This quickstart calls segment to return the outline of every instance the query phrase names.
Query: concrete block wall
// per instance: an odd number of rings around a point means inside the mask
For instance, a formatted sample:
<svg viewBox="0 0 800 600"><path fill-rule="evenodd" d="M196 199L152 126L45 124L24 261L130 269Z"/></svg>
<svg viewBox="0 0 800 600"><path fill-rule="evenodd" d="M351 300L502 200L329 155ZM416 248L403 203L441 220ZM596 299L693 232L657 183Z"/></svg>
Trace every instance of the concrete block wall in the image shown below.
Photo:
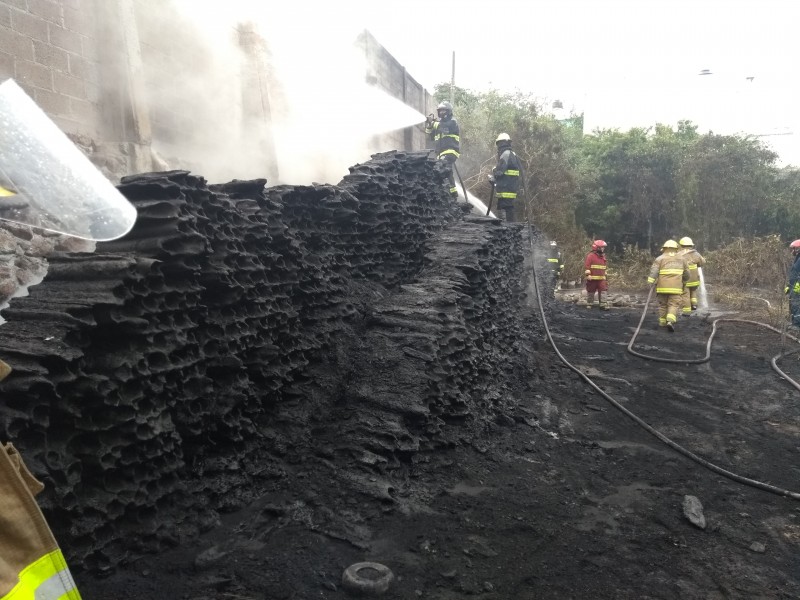
<svg viewBox="0 0 800 600"><path fill-rule="evenodd" d="M100 130L96 30L94 0L2 0L0 4L0 79L13 78L66 133L96 138Z"/></svg>
<svg viewBox="0 0 800 600"><path fill-rule="evenodd" d="M255 90L245 77L248 69L265 69L263 48L251 41L255 33L240 29L238 54L214 56L224 44L208 44L172 7L170 0L0 0L0 79L14 78L48 115L112 179L136 172L184 167L213 176L206 165L195 164L193 153L207 158L209 149L218 148L223 156L230 156L233 148L219 148L221 138L198 139L199 132L246 132L255 147L273 149L267 126L263 135L253 135L255 125L271 118L268 109L248 116L248 106L263 106L264 90ZM431 96L370 33L364 31L357 41L369 62L365 79L424 114L432 111ZM374 151L424 149L427 144L422 128L416 126L380 135L374 141ZM227 66L224 84L203 79L215 61ZM172 161L165 164L152 154L154 146ZM247 99L258 91L258 103ZM222 32L235 38L238 31ZM211 110L209 100L216 99Z"/></svg>
<svg viewBox="0 0 800 600"><path fill-rule="evenodd" d="M356 44L364 53L368 64L366 76L367 82L379 88L425 115L434 112L434 102L428 91L408 73L404 67L378 42L372 34L365 30L359 35ZM429 145L422 128L415 126L383 134L380 138L380 145L409 150L420 150Z"/></svg>

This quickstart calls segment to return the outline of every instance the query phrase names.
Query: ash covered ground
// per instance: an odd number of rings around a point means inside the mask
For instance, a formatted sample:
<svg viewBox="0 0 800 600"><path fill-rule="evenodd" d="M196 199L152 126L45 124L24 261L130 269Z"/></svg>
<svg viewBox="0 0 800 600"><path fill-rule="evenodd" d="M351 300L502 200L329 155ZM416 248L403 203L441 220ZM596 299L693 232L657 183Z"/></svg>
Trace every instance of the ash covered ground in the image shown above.
<svg viewBox="0 0 800 600"><path fill-rule="evenodd" d="M451 600L467 598L557 599L798 599L800 587L800 502L730 480L673 451L610 404L560 361L546 338L531 287L520 317L521 338L506 393L508 410L498 412L473 438L393 463L363 454L343 462L334 436L321 433L318 447L286 459L284 472L260 488L258 500L230 514L193 544L136 560L106 578L79 577L84 598L300 599L353 597L341 584L342 572L353 563L373 560L389 567L396 578L382 598ZM781 337L766 329L733 323L720 325L709 362L699 365L676 365L647 361L627 353L625 348L640 319L640 310L619 307L603 313L551 299L545 300L548 322L560 352L616 400L678 444L729 471L796 492L800 487L800 402L797 391L776 375L768 361L780 351ZM667 357L702 358L712 320L701 313L682 319L676 334L659 330L650 314L637 341L637 351ZM357 326L340 346L350 358L381 357L381 348L364 348ZM706 528L692 524L682 508L687 494L700 500ZM797 359L785 359L780 366L793 377L800 377ZM319 376L338 367L334 360L319 366ZM353 485L342 485L342 477L354 477L371 472Z"/></svg>

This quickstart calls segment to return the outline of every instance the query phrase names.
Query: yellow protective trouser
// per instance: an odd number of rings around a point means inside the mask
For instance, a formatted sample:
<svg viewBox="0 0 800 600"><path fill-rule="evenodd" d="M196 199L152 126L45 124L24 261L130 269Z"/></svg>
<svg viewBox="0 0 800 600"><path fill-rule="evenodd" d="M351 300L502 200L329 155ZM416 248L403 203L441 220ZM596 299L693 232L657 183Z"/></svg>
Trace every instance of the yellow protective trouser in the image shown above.
<svg viewBox="0 0 800 600"><path fill-rule="evenodd" d="M43 489L43 485L28 471L19 454L10 443L0 447L0 600L80 600L80 596L63 556L34 498Z"/></svg>
<svg viewBox="0 0 800 600"><path fill-rule="evenodd" d="M685 314L690 313L694 310L697 310L698 304L698 286L693 287L685 287L682 296L682 312Z"/></svg>
<svg viewBox="0 0 800 600"><path fill-rule="evenodd" d="M669 322L676 323L677 317L681 312L682 308L682 294L676 294L657 294L659 309L659 325L664 326Z"/></svg>

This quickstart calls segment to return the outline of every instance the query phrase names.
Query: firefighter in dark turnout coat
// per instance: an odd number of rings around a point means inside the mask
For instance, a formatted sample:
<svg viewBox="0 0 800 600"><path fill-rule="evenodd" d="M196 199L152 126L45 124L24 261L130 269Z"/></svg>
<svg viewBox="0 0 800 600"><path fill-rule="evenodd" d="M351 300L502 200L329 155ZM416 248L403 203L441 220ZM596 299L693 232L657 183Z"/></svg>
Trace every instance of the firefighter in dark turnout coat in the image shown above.
<svg viewBox="0 0 800 600"><path fill-rule="evenodd" d="M505 213L505 220L514 221L515 202L520 188L521 170L520 160L511 148L512 143L510 136L506 133L500 133L496 139L497 153L497 164L489 178L491 183L495 186L495 194L497 198L497 208Z"/></svg>
<svg viewBox="0 0 800 600"><path fill-rule="evenodd" d="M427 118L425 132L434 143L437 159L444 161L450 166L448 178L449 182L449 192L454 198L458 197L453 170L456 161L460 155L460 131L458 123L453 117L453 108L450 102L444 101L439 104L437 108L438 120L434 119L432 114Z"/></svg>
<svg viewBox="0 0 800 600"><path fill-rule="evenodd" d="M800 327L800 239L794 241L789 245L794 258L792 266L789 271L788 281L785 290L789 297L790 310L792 323L795 327Z"/></svg>

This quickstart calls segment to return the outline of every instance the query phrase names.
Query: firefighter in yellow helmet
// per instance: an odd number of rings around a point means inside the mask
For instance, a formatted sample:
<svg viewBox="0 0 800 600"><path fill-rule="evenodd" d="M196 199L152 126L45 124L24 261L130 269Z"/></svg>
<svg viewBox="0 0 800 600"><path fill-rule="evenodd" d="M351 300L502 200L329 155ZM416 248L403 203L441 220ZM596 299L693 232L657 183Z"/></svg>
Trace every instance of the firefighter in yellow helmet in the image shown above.
<svg viewBox="0 0 800 600"><path fill-rule="evenodd" d="M662 254L656 258L651 267L647 282L655 285L659 308L659 327L666 327L670 332L674 332L677 316L681 313L682 305L682 297L684 285L689 280L689 270L684 256L679 253L679 246L677 242L671 239L665 242L662 247Z"/></svg>
<svg viewBox="0 0 800 600"><path fill-rule="evenodd" d="M692 239L688 237L684 237L679 240L680 252L686 260L689 271L689 278L685 285L682 297L682 312L684 316L689 316L693 310L697 310L698 306L698 293L700 282L698 267L703 267L706 263L705 258L696 250Z"/></svg>

